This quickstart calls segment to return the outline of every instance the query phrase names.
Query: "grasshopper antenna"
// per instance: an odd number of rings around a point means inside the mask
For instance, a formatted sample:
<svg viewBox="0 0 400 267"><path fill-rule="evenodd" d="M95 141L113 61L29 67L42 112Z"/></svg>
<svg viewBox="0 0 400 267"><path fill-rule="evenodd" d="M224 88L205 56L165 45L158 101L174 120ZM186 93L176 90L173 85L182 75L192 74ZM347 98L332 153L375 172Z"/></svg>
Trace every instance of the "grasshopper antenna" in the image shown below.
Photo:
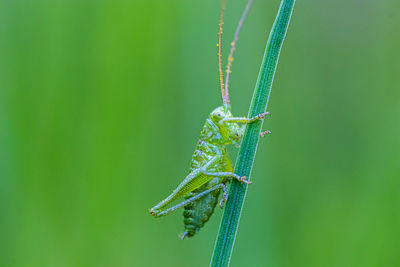
<svg viewBox="0 0 400 267"><path fill-rule="evenodd" d="M225 93L224 86L223 76L222 67L221 53L222 49L222 31L223 19L225 4L225 0L222 0L222 4L221 8L220 17L219 29L218 38L218 45L217 43L218 49L218 61L219 73L219 77L221 89L221 94L224 106L225 105L229 105L229 95Z"/></svg>
<svg viewBox="0 0 400 267"><path fill-rule="evenodd" d="M231 66L234 59L233 56L238 39L240 31L247 15L253 2L253 0L249 0L242 15L235 32L233 41L231 43L231 47L230 52L228 58L228 62L226 71L225 90L225 95L223 95L223 100L227 102L228 106L230 104L228 88L229 76L231 72Z"/></svg>

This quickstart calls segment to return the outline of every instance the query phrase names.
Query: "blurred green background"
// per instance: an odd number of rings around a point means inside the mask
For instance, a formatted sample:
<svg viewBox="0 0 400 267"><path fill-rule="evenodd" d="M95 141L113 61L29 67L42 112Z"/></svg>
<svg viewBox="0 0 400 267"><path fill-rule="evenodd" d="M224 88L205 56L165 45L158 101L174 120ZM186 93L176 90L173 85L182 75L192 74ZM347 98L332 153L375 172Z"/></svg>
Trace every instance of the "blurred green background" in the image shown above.
<svg viewBox="0 0 400 267"><path fill-rule="evenodd" d="M212 109L221 103L219 94L216 49L220 0L197 1L59 0L0 0L0 266L208 266L222 213L218 208L210 222L192 239L181 241L177 235L184 230L181 212L159 219L152 218L147 210L167 195L185 177L194 146L205 118ZM269 106L272 116L265 121L264 128L274 132L260 143L240 226L231 266L400 266L400 69L399 0L305 1L298 0L280 59ZM280 2L256 0L242 31L238 45L230 85L234 113L241 116L247 113L268 34ZM228 0L224 28L224 49L226 55L245 1Z"/></svg>

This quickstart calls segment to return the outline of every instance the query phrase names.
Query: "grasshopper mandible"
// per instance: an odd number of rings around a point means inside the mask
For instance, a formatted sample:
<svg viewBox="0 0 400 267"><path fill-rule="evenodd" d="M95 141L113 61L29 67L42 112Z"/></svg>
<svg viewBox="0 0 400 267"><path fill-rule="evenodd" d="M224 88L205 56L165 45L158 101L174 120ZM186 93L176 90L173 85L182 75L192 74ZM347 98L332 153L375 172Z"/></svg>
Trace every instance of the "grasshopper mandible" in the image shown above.
<svg viewBox="0 0 400 267"><path fill-rule="evenodd" d="M242 15L235 33L228 59L225 84L224 85L221 58L221 51L222 29L225 0L222 0L219 28L218 51L219 78L220 82L223 105L215 109L211 112L204 125L190 163L190 172L170 195L155 206L150 209L150 213L156 217L164 216L172 212L181 207L184 207L184 219L185 229L180 239L194 236L209 219L217 205L220 192L223 191L223 195L218 205L222 208L223 202L227 201L228 195L226 185L231 179L236 179L242 183L251 184L245 177L241 177L233 172L232 164L227 152L226 146L230 144L239 144L243 134L245 125L239 127L239 123L247 124L264 118L265 115L269 115L268 111L251 118L243 117L234 117L231 112L228 88L229 75L231 66L233 59L233 54L240 30L246 16L253 0L249 1ZM185 200L169 208L163 209L168 205L174 201L183 197ZM262 136L270 132L266 131L259 134Z"/></svg>

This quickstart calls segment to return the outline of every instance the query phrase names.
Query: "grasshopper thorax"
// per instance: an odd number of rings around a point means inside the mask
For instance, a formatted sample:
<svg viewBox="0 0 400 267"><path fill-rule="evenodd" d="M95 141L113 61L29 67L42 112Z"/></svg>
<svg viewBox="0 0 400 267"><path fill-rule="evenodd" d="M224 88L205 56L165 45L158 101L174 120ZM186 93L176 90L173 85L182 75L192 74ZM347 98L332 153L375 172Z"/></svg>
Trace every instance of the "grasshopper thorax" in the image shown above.
<svg viewBox="0 0 400 267"><path fill-rule="evenodd" d="M243 129L235 122L230 122L228 118L233 118L231 111L230 105L224 105L219 107L218 107L211 112L209 118L219 127L219 132L224 140L224 144L233 144L231 143L237 144L241 140L243 133Z"/></svg>

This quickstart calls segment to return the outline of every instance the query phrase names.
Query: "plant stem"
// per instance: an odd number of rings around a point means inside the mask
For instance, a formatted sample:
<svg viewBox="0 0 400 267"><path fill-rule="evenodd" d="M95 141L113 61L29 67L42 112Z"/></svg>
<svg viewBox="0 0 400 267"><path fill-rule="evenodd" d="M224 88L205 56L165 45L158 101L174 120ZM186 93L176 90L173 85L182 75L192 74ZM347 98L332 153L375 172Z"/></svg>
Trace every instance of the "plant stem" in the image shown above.
<svg viewBox="0 0 400 267"><path fill-rule="evenodd" d="M255 116L266 111L269 97L282 45L286 34L293 9L295 0L282 0L278 13L269 36L254 93L248 116L251 117ZM236 236L242 209L247 189L247 185L234 180L229 191L229 198L227 202L221 222L210 266L228 266L231 256ZM246 176L249 180L256 152L259 140L259 135L262 125L262 121L257 121L246 126L245 132L239 152L235 167L235 173L241 176Z"/></svg>

